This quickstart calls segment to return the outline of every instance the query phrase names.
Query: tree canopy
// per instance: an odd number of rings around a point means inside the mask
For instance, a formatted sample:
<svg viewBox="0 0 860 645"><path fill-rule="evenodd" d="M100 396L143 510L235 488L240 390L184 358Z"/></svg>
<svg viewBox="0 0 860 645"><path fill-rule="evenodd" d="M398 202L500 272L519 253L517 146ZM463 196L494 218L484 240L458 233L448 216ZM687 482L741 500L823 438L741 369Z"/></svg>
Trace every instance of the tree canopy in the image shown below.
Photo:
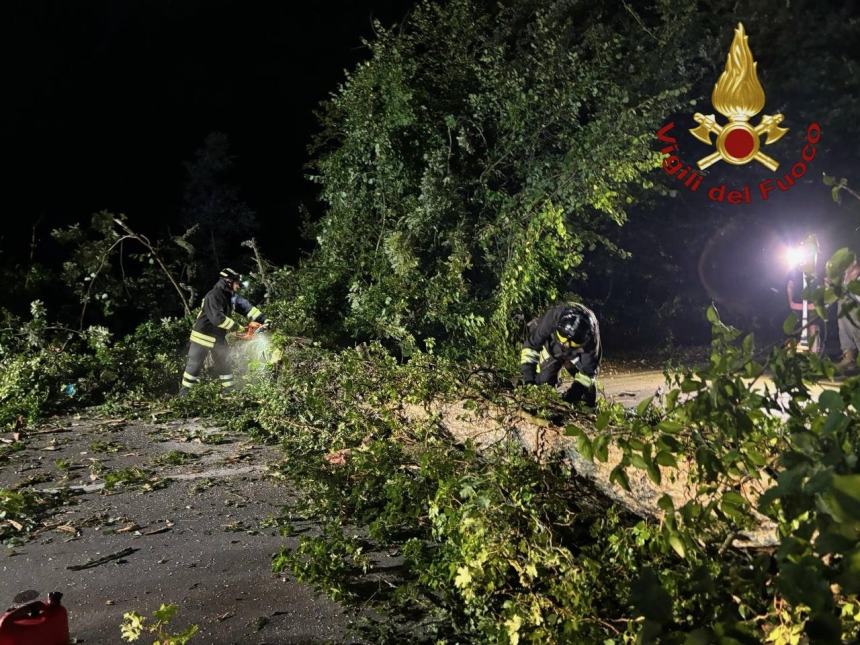
<svg viewBox="0 0 860 645"><path fill-rule="evenodd" d="M788 107L794 127L788 140L800 139L807 117L841 128L852 141L857 128L848 121L857 100L845 89L858 81L845 73L857 65L847 49L858 28L841 10L810 5L806 8L825 26L800 43L784 36L799 29L801 9L786 11L783 3L769 2L741 7L719 2L707 15L677 3L653 2L633 8L629 3L452 0L443 3L421 2L398 28L376 27L376 37L368 43L369 59L352 71L320 112L322 131L314 147L310 178L319 184L326 212L314 228L317 247L293 291L312 318L329 321L328 330L341 337L386 339L408 353L420 337L453 340L452 349L497 347L515 338L522 323L552 301L589 290L583 258L590 253L590 293L601 293L615 275L641 292L643 275L652 277L650 308L663 310L665 320L685 306L701 310L704 297L691 293L669 275L688 272L683 230L703 244L716 225L707 202L694 206L676 194L657 168L660 160L654 133L665 121L701 108L722 68L733 25L746 20L767 63L761 73L773 90L772 111ZM629 322L632 316L615 306L630 289L615 292L615 302L607 302L607 315ZM846 159L846 140L830 145L821 157ZM623 268L624 246L637 251L636 273ZM643 223L623 237L618 230L633 211ZM624 301L635 319L642 311ZM806 67L797 60L808 54Z"/></svg>
<svg viewBox="0 0 860 645"><path fill-rule="evenodd" d="M689 55L670 36L689 22L692 12L668 6L655 8L646 25L641 14L607 3L515 1L497 5L473 0L454 0L445 4L422 2L399 29L378 28L369 59L352 72L321 112L322 132L316 145L311 178L319 183L327 211L315 230L318 247L306 268L304 290L325 291L344 315L342 331L360 338L377 337L397 342L407 351L417 338L442 337L484 347L486 341L510 340L522 317L578 288L583 253L598 246L617 251L604 231L626 221L626 209L654 187L651 171L660 161L650 142L662 118L679 108L691 82L676 70ZM658 61L648 54L658 42L664 49Z"/></svg>

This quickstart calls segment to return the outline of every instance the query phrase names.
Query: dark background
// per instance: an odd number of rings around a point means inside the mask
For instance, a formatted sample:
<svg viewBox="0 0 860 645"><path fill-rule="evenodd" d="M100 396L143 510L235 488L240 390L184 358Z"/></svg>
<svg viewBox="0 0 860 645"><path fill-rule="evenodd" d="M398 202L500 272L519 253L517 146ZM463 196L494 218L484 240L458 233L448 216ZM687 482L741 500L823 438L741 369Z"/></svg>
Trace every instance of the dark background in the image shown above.
<svg viewBox="0 0 860 645"><path fill-rule="evenodd" d="M300 203L314 210L314 187L303 179L306 148L315 129L314 109L344 79L344 72L368 55L360 40L371 35L373 18L391 26L405 16L412 3L401 0L367 0L332 2L242 2L234 0L88 0L45 2L17 1L1 3L0 22L3 98L0 108L4 219L0 242L0 261L11 262L26 252L35 221L39 240L45 242L52 227L88 220L91 213L103 209L125 213L135 228L155 235L169 225L176 230L186 172L182 162L190 160L208 133L216 131L228 134L236 161L235 179L244 200L259 214L263 251L276 262L294 262L301 247L298 211Z"/></svg>

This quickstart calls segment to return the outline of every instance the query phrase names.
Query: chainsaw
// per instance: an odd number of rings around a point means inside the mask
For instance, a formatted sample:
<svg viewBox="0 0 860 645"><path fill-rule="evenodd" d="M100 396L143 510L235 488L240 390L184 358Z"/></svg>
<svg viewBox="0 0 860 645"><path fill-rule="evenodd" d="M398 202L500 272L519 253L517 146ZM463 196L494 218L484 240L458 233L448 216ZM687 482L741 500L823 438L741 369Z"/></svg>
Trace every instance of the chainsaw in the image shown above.
<svg viewBox="0 0 860 645"><path fill-rule="evenodd" d="M255 322L250 322L247 327L243 332L236 332L235 337L239 340L247 341L254 339L256 335L267 329L267 325Z"/></svg>

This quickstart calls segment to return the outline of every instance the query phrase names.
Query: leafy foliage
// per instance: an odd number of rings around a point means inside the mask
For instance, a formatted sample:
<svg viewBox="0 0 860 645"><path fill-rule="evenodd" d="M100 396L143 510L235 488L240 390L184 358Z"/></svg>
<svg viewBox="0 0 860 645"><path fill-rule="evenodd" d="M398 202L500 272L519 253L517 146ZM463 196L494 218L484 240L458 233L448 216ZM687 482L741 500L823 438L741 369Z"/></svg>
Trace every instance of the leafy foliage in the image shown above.
<svg viewBox="0 0 860 645"><path fill-rule="evenodd" d="M165 298L165 289L178 291L183 305L190 299L191 287L181 282L190 278L193 265L193 249L184 238L192 232L153 244L147 238L128 229L126 216L103 211L92 215L90 229L84 232L78 224L52 231L54 239L71 250L69 258L63 262L62 280L78 298L83 307L80 319L81 326L88 307L96 310L108 321L120 310L143 312L149 316L153 312L176 314L175 297ZM169 275L173 285L165 281L165 274Z"/></svg>
<svg viewBox="0 0 860 645"><path fill-rule="evenodd" d="M75 406L100 403L111 398L120 398L129 403L162 395L174 387L182 359L181 348L187 333L187 321L172 319L144 323L131 334L114 343L108 330L102 327L90 327L81 334L65 332L58 337L57 331L45 322L46 314L40 304L34 303L32 320L12 328L0 341L0 426L32 424L39 417Z"/></svg>
<svg viewBox="0 0 860 645"><path fill-rule="evenodd" d="M333 354L312 348L284 349L289 368L262 385L231 416L237 425L282 440L287 457L281 469L305 495L285 516L285 531L303 518L316 517L325 525L322 534L302 537L296 550L283 550L273 562L338 599L368 602L386 618L365 624L372 639L391 640L406 638L521 642L528 641L797 642L803 638L824 642L852 641L860 634L855 568L860 476L855 455L860 379L852 376L835 389L813 385L833 377L833 365L815 355L798 352L794 343L757 350L753 338L725 325L713 307L707 314L714 338L709 363L667 374L669 387L660 398L645 399L634 412L606 404L591 418L568 410L551 389L509 392L501 379L477 378L449 359L420 352L401 365L379 346ZM688 497L680 502L667 494L660 499L661 522L636 519L578 478L562 456L545 456L540 462L522 453L512 426L508 439L482 450L452 441L435 406L441 400L466 400L477 410L501 405L500 423L522 407L553 418L563 409L576 450L587 459L609 460L609 444L621 452L611 478L622 488L631 488L632 470L642 470L657 486L681 476L688 480ZM829 285L813 286L810 296L821 305L857 287L841 284L841 272L853 256L840 252L831 259Z"/></svg>
<svg viewBox="0 0 860 645"><path fill-rule="evenodd" d="M412 12L402 29L388 31L379 26L370 47L372 58L354 71L324 108L314 175L329 211L315 229L318 246L295 293L303 297L313 319L331 323L344 334L392 341L408 355L421 337L445 338L446 351L486 349L497 332L509 341L518 328L511 316L532 316L556 294L571 290L583 249L612 246L601 230L626 220L625 208L653 184L648 176L659 161L649 141L660 120L679 106L684 88L670 72L671 62L684 56L671 39L690 16L663 5L651 15L652 28L667 35L661 65L643 63L648 31L640 16L603 3L536 3L525 0L492 6L476 0L455 0L442 4L423 2ZM509 293L515 275L528 293L498 295L502 282Z"/></svg>
<svg viewBox="0 0 860 645"><path fill-rule="evenodd" d="M797 351L797 320L787 320L788 346L757 350L754 338L724 323L714 307L706 312L713 339L708 364L667 374L667 390L630 411L604 403L594 415L568 407L550 387L510 390L514 343L525 320L556 299L580 292L586 257L624 257L613 230L650 196L658 157L652 150L653 130L673 111L687 110L708 67L717 39L693 7L655 2L639 13L626 3L453 0L420 4L399 31L378 27L368 61L356 68L323 109L313 171L328 212L316 226L317 250L300 268L272 267L257 258L259 276L281 328L275 360L231 399L217 399L217 388L204 386L170 405L177 415L221 410L226 424L283 445L281 472L302 494L285 512L284 532L310 518L323 526L277 554L272 563L344 602L361 601L369 639L504 642L851 642L860 637L860 468L857 457L860 380L855 376L820 392L817 384L835 375L829 361ZM36 301L26 321L5 313L0 347L0 424L20 428L47 413L103 401L147 401L174 386L189 320L150 321L115 343L108 327L49 325L44 305ZM253 216L224 178L231 165L225 138L213 137L191 165L185 213L198 229L128 257L120 247L133 236L122 217L98 213L86 233L76 226L54 234L73 249L63 277L77 297L109 321L122 306L160 312L164 274L190 277L197 246L210 246L210 262L220 260L222 231L252 224ZM637 469L659 487L683 476L690 487L686 497L660 496L658 518L637 518L578 475L565 455L528 455L518 441L517 422L524 410L543 423L566 422L570 456L612 463L611 483L632 491ZM506 436L490 446L455 439L438 406L453 401L504 426ZM0 490L0 537L33 525L43 499ZM147 631L163 642L185 642L197 629L167 633L176 606L163 605L149 625L138 613L127 614L122 637L133 641ZM830 259L828 285L813 284L809 294L822 317L826 306L859 289L841 282L852 255L845 249ZM106 487L157 485L144 468L105 473ZM642 238L670 268L646 274L644 282L676 270L654 234ZM662 322L691 301L678 294L654 317ZM321 346L347 339L372 342L336 351ZM834 196L850 190L846 180L833 181ZM629 282L623 295L635 294L642 282ZM850 95L837 109L852 113ZM659 46L659 61L644 55ZM186 459L168 452L167 464ZM760 24L769 13L754 9Z"/></svg>
<svg viewBox="0 0 860 645"><path fill-rule="evenodd" d="M285 532L307 517L322 524L322 532L303 536L295 550L283 549L272 563L342 601L368 603L375 610L365 617L365 636L382 640L412 638L502 642L557 641L788 642L804 637L824 641L851 640L860 635L855 571L860 501L856 454L860 378L817 393L811 384L834 375L829 361L796 350L796 320L788 320L789 345L758 350L752 337L724 324L713 307L707 313L714 339L708 364L667 374L669 387L661 397L644 400L634 412L605 404L592 416L568 407L550 387L510 390L509 372L470 368L450 357L416 349L404 363L378 343L335 352L280 336L275 337L279 359L241 393L214 406L214 391L204 388L173 405L177 412L192 414L219 408L228 425L283 444L285 458L280 470L303 495L285 513ZM567 421L572 445L583 458L607 462L613 445L619 456L611 478L621 488L631 488L631 470L640 470L658 486L683 474L691 494L680 503L668 494L659 499L660 521L635 517L578 476L564 455L524 455L513 421L524 409L541 418ZM186 323L149 324L116 344L101 330L75 342L79 352L54 352L74 366L88 365L92 375L77 379L79 398L122 394L103 373L105 366L128 365L132 396L145 396L160 374L175 376L169 362L152 361L169 328L178 330L168 343L175 347ZM437 406L443 401L459 401L479 419L488 413L509 432L491 448L454 441ZM857 283L842 284L842 274L854 257L846 249L830 259L827 285L812 283L807 296L819 307L857 291ZM17 347L36 341L26 358L37 361L53 344L43 325L34 322ZM558 227L560 211L547 209L528 235L567 240ZM105 473L110 485L152 485L147 471ZM54 361L58 383L72 369L63 361ZM7 507L21 519L19 498L7 496ZM768 520L774 528L771 548L761 532ZM525 294L514 289L502 295L515 304ZM30 373L16 387L41 381ZM12 418L11 399L4 399L4 414ZM750 549L742 542L752 539L766 545ZM49 396L33 408L37 415L50 400Z"/></svg>
<svg viewBox="0 0 860 645"><path fill-rule="evenodd" d="M121 626L121 636L123 641L130 642L137 642L145 633L155 637L151 645L186 645L199 631L198 625L193 624L180 632L170 632L170 624L180 609L176 604L162 604L158 609L154 611L150 619L136 612L126 612L123 616L123 622Z"/></svg>
<svg viewBox="0 0 860 645"><path fill-rule="evenodd" d="M63 496L59 494L49 494L29 489L11 490L0 488L0 544L11 545L23 542L28 534L39 526L40 520L46 516L51 509L63 501Z"/></svg>

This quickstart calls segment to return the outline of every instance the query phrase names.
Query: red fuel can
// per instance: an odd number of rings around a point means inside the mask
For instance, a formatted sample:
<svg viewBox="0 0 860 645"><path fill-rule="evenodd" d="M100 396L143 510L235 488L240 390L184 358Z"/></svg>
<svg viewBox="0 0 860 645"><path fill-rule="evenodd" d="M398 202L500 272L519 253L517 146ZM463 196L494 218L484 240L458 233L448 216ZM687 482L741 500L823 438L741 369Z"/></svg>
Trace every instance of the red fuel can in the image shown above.
<svg viewBox="0 0 860 645"><path fill-rule="evenodd" d="M0 645L67 645L69 640L68 618L66 608L62 606L60 602L62 594L58 592L51 592L47 603L37 600L6 612L0 616Z"/></svg>

